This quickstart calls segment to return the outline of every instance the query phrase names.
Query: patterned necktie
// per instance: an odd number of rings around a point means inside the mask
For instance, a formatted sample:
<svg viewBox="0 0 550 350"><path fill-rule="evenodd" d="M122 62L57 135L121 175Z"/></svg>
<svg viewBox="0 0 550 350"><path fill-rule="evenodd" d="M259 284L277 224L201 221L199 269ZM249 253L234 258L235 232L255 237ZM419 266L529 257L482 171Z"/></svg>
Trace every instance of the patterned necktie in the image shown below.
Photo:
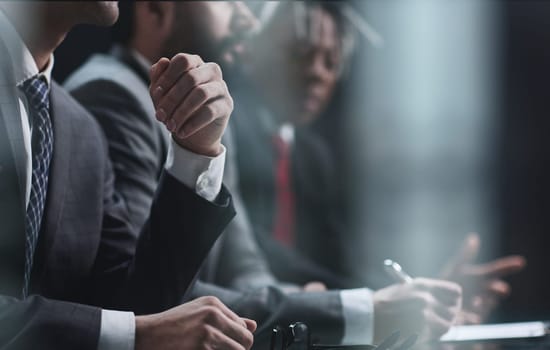
<svg viewBox="0 0 550 350"><path fill-rule="evenodd" d="M53 132L51 120L49 114L49 87L44 77L36 76L24 82L21 88L27 97L29 108L29 117L32 117L32 173L30 195L26 211L25 264L23 292L23 298L27 298L34 253L37 243L43 215L47 191L49 167L52 155L53 145Z"/></svg>
<svg viewBox="0 0 550 350"><path fill-rule="evenodd" d="M274 135L273 140L276 152L275 184L276 188L276 211L273 232L274 238L285 246L293 246L294 242L294 225L295 221L294 194L292 189L290 171L290 146L280 135Z"/></svg>

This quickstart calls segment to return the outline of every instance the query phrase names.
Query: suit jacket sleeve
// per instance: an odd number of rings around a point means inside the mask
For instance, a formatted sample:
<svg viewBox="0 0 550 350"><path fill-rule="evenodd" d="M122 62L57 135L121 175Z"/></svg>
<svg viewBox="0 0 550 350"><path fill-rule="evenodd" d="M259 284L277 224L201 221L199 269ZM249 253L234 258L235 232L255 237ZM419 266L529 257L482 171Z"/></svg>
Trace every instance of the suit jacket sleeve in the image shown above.
<svg viewBox="0 0 550 350"><path fill-rule="evenodd" d="M239 194L237 169L235 157L235 149L233 144L231 131L229 127L225 132L223 142L226 146L227 151L224 175L224 183L231 191L237 214L234 220L229 224L221 238L217 257L209 256L215 265L215 273L213 279L208 281L219 285L243 291L253 288L275 285L280 283L271 272L267 262L256 242L245 207Z"/></svg>
<svg viewBox="0 0 550 350"><path fill-rule="evenodd" d="M73 96L95 119L101 127L107 139L109 154L115 174L115 188L124 200L128 211L131 224L141 230L149 214L162 169L166 159L168 134L163 134L164 129L153 116L148 115L141 102L124 87L112 81L99 79L91 81L80 86L71 92Z"/></svg>
<svg viewBox="0 0 550 350"><path fill-rule="evenodd" d="M224 186L214 202L209 202L179 182L163 169L165 151L161 137L155 133L155 121L145 114L139 105L123 87L108 81L98 80L73 91L73 95L94 117L99 123L107 137L109 155L114 165L114 174L108 161L105 177L105 207L104 230L95 271L98 281L94 285L99 287L95 294L102 306L129 309L137 313L153 313L177 305L191 283L214 242L234 215L231 197ZM111 286L121 283L117 281L125 281L118 295L113 295ZM138 235L129 235L125 233L129 229L134 232L139 228L142 232Z"/></svg>
<svg viewBox="0 0 550 350"><path fill-rule="evenodd" d="M48 299L38 296L32 296L23 301L7 296L0 296L0 344L2 349L18 350L33 349L55 350L60 349L71 349L96 350L98 341L101 318L101 312L99 308L73 303Z"/></svg>
<svg viewBox="0 0 550 350"><path fill-rule="evenodd" d="M189 297L197 297L203 295L212 295L217 297L230 308L242 317L247 317L256 320L259 326L254 335L254 349L268 349L272 328L277 325L286 326L291 323L300 321L306 323L310 329L313 338L318 342L329 344L336 344L342 341L345 326L341 300L339 291L285 293L282 289L275 286L268 286L244 292L240 292L229 290L198 281L194 286Z"/></svg>

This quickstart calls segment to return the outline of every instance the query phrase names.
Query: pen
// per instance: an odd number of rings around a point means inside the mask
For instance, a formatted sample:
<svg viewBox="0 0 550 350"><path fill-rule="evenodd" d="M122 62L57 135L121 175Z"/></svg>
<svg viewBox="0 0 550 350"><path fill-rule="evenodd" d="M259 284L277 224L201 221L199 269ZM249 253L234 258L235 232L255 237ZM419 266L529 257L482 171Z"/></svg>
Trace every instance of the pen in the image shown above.
<svg viewBox="0 0 550 350"><path fill-rule="evenodd" d="M387 273L393 278L397 281L401 283L410 283L413 281L412 277L405 272L403 270L400 265L396 262L392 260L388 259L384 260L384 267Z"/></svg>

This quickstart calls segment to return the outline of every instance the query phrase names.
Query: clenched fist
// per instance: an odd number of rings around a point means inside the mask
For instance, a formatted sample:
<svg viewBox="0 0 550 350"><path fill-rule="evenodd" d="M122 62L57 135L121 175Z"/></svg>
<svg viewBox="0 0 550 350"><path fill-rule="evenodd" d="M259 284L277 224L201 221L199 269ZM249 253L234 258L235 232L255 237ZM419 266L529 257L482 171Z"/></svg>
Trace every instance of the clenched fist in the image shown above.
<svg viewBox="0 0 550 350"><path fill-rule="evenodd" d="M218 156L221 152L221 138L228 122L229 117L233 109L233 101L229 93L220 68L216 63L205 63L199 56L181 53L176 55L170 60L162 57L150 70L151 84L149 89L156 111L156 118L166 125L167 129L171 132L174 139L179 145L195 153L208 156Z"/></svg>

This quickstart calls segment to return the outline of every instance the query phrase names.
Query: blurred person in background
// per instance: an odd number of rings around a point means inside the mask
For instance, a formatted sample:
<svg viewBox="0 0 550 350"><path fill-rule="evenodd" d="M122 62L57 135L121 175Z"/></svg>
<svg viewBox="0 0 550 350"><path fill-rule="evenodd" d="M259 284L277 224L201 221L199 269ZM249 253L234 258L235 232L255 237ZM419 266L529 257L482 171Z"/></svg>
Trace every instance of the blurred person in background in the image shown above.
<svg viewBox="0 0 550 350"><path fill-rule="evenodd" d="M349 250L346 246L354 244L338 212L335 187L338 170L334 168L333 155L321 138L309 127L324 112L348 67L354 48L356 20L350 13L351 8L338 3L277 3L267 8L262 30L248 42L246 61L244 65L247 81L243 79L239 85L233 84L232 94L236 103L231 128L236 140L240 190L260 245L265 253L272 268L278 277L299 283L312 279L303 269L298 268L303 260L311 260L339 275L347 275L339 263ZM501 298L510 293L510 287L501 277L522 269L525 264L523 257L509 256L484 264L474 264L480 244L477 234L470 234L441 272L440 278L458 281L464 289L464 311L461 315L462 321L477 323L484 319Z"/></svg>
<svg viewBox="0 0 550 350"><path fill-rule="evenodd" d="M190 163L204 156L194 152L219 153L221 136L232 108L227 90L219 98L227 104L220 109L216 125L200 124L201 139L187 140L186 148L173 144L175 160L163 170L158 190L141 231L131 225L125 205L113 186L114 176L104 136L92 117L50 77L54 63L53 52L75 25L84 23L106 26L112 25L118 17L117 2L0 2L0 88L2 99L0 106L0 234L0 349L162 349L251 348L255 322L239 317L214 298L203 298L180 306L180 295L187 290L209 249L234 214L230 195L221 185L213 191L214 198L208 200L191 185L193 177L181 162L184 153ZM153 80L158 84L176 80L186 65L193 64L193 57L179 57L171 61L165 60L155 66ZM183 103L189 102L181 92L165 90L159 95ZM221 78L208 79L221 85ZM181 113L173 117L179 122Z"/></svg>
<svg viewBox="0 0 550 350"><path fill-rule="evenodd" d="M157 119L165 121L173 112L181 108L168 99L154 105L148 95L148 90L157 91L159 87L148 79L147 72L151 64L164 56L170 57L179 52L198 54L207 61L214 60L224 65L224 73L234 70L243 49L242 39L254 26L255 20L242 2L137 2L122 3L121 20L118 30L120 42L108 55L95 55L67 80L66 85L75 97L91 112L102 127L108 139L110 156L114 164L116 179L115 185L126 200L132 222L137 228L144 224L143 213L148 211L159 180L159 173L167 157L166 140L168 136ZM274 277L257 246L244 208L239 203L234 162L235 152L231 147L230 134L226 134L227 158L224 181L232 190L236 207L239 213L210 255L204 274L188 298L204 295L216 295L230 307L244 315L254 315L260 324L254 340L257 347L266 346L272 326L300 320L308 324L315 337L327 342L366 343L379 339L399 328L403 333L420 332L425 340L436 338L446 331L453 322L460 306L461 292L459 285L449 282L417 278L413 283L393 286L374 292L365 288L327 291L319 284L296 285L278 280ZM189 71L193 76L184 75L175 87L202 101L206 92L214 88L202 79L210 72L221 73L217 64L207 63ZM193 136L186 133L186 125L172 125L171 132L184 138ZM204 110L206 120L217 109L213 106ZM199 190L209 179L199 179L196 186Z"/></svg>

